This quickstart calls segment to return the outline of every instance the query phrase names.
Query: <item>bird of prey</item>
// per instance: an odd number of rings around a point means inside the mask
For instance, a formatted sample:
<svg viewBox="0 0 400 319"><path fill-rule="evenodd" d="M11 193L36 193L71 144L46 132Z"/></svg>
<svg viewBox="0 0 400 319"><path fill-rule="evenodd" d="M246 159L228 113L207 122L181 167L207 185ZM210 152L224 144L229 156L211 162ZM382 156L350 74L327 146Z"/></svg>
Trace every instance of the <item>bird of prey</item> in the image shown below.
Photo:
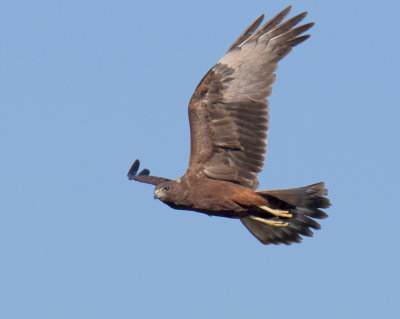
<svg viewBox="0 0 400 319"><path fill-rule="evenodd" d="M237 39L218 62L206 74L198 85L190 100L188 109L190 125L191 145L189 165L185 175L175 180L150 175L150 171L146 168L139 172L139 160L134 162L128 173L128 179L155 185L154 197L175 209L196 211L210 215L239 219L250 232L263 244L289 244L301 242L302 236L313 236L311 229L319 229L320 225L314 220L328 217L326 213L319 208L328 208L330 204L323 182L303 187L287 189L255 191L258 187L258 173L262 170L265 160L267 131L269 126L268 97L271 93L278 62L290 52L293 47L308 39L309 35L302 34L314 25L310 22L296 27L308 13L304 12L284 21L290 10L289 6L260 27L264 16L257 18Z"/></svg>

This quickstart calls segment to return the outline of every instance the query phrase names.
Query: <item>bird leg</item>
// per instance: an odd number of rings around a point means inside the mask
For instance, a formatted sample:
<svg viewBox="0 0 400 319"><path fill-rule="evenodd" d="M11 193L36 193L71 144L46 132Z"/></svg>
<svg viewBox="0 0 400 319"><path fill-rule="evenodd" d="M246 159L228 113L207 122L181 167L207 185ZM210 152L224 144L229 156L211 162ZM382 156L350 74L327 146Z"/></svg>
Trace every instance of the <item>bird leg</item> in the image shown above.
<svg viewBox="0 0 400 319"><path fill-rule="evenodd" d="M275 209L270 208L266 206L257 206L260 208L276 216L280 217L291 218L292 216L293 215L288 212L290 211L286 211Z"/></svg>
<svg viewBox="0 0 400 319"><path fill-rule="evenodd" d="M287 222L277 221L265 219L257 217L251 216L250 215L251 219L252 219L266 224L271 226L284 227L288 226L289 223Z"/></svg>

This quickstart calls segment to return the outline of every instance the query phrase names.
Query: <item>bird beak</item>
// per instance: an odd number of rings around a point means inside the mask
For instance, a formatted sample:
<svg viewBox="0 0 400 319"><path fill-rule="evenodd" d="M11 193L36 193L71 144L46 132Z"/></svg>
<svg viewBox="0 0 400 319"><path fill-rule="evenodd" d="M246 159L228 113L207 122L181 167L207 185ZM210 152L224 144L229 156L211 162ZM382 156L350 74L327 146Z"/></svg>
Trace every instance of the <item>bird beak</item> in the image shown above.
<svg viewBox="0 0 400 319"><path fill-rule="evenodd" d="M155 200L156 199L159 199L160 197L160 189L156 189L153 196Z"/></svg>

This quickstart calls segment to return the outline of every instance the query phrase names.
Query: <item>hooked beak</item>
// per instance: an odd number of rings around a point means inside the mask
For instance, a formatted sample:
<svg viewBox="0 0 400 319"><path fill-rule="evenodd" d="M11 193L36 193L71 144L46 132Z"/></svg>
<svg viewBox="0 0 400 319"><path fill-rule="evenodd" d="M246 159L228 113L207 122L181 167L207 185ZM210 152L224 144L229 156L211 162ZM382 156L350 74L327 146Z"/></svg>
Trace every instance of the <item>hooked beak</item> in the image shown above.
<svg viewBox="0 0 400 319"><path fill-rule="evenodd" d="M161 194L161 192L162 194L161 189L156 189L153 196L155 200L156 199L160 199Z"/></svg>

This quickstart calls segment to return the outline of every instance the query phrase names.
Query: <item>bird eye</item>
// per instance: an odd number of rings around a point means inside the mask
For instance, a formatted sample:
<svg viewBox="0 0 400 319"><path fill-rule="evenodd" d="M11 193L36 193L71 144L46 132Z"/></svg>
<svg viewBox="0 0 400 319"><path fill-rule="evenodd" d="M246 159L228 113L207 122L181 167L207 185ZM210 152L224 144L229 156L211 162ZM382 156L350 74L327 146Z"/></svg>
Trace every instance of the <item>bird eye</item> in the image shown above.
<svg viewBox="0 0 400 319"><path fill-rule="evenodd" d="M163 188L165 189L163 190L169 190L169 187L167 186Z"/></svg>

